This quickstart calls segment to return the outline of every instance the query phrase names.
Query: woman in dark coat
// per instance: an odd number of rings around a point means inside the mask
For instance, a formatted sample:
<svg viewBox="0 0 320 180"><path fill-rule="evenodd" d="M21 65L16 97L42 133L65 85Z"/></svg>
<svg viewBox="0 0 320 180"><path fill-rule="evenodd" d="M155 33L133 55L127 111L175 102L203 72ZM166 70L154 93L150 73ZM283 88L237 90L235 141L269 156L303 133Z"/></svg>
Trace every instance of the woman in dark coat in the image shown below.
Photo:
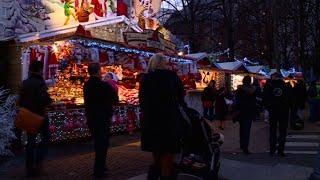
<svg viewBox="0 0 320 180"><path fill-rule="evenodd" d="M224 130L225 126L224 120L225 121L228 110L228 107L225 100L226 94L226 89L223 87L222 87L218 90L218 94L216 98L215 109L215 119L219 121L219 128L220 130Z"/></svg>
<svg viewBox="0 0 320 180"><path fill-rule="evenodd" d="M179 104L184 104L184 89L181 81L175 72L167 70L167 61L162 54L156 54L149 60L148 71L142 78L139 93L140 104L143 116L141 126L141 142L142 150L145 151L152 152L154 161L148 172L148 180L158 179L161 174L161 179L175 179L173 169L175 154L180 151L180 144L179 146L180 136L179 127L181 126L179 122Z"/></svg>

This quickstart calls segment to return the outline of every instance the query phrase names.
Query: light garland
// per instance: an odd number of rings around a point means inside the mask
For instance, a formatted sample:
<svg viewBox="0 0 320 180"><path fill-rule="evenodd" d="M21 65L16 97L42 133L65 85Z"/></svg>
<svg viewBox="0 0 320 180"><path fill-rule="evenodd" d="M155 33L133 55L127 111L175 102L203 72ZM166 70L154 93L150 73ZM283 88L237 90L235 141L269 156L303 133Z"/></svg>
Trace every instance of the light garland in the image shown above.
<svg viewBox="0 0 320 180"><path fill-rule="evenodd" d="M79 44L83 45L84 46L92 48L93 47L97 48L108 49L120 52L130 53L144 56L149 57L153 56L155 53L150 52L141 50L133 49L128 48L115 45L97 42L89 40L82 39L79 39L75 40L69 40L70 43ZM190 64L188 63L193 63L193 61L189 59L166 56L169 60L174 62L185 63Z"/></svg>
<svg viewBox="0 0 320 180"><path fill-rule="evenodd" d="M48 112L49 124L49 129L51 133L51 142L61 142L78 140L90 137L91 135L86 123L87 122L84 108L76 108L78 109L54 110ZM114 115L111 120L110 131L112 134L133 132L135 130L140 128L140 117L141 115L139 106L126 105L124 106L118 106L114 107Z"/></svg>

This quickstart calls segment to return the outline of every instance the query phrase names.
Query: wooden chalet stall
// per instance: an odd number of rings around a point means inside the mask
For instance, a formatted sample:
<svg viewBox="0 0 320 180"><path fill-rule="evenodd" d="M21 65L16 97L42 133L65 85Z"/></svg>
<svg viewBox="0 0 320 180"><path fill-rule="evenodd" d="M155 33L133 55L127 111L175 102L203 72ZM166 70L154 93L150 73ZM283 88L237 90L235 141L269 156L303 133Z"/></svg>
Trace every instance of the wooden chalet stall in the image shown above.
<svg viewBox="0 0 320 180"><path fill-rule="evenodd" d="M89 136L89 132L86 123L83 104L83 84L88 77L87 67L89 63L94 62L100 63L103 76L109 73L113 73L113 79L117 82L119 90L120 103L115 109L115 113L112 119L111 133L130 133L140 127L140 111L138 97L139 78L141 73L145 72L149 58L155 53L168 46L162 46L157 33L158 40L151 39L157 48L146 47L142 46L138 47L132 47L125 42L124 32L133 33L140 33L143 31L138 27L129 23L126 17L122 16L117 17L83 24L80 26L74 26L23 35L18 37L16 46L19 51L16 54L17 58L14 60L17 71L10 73L15 74L17 84L28 77L28 70L29 64L33 61L42 61L44 65L43 75L49 87L48 91L54 101L53 105L48 110L48 115L52 137L51 141L56 142L85 138ZM187 77L193 74L197 69L196 64L190 59L163 52L169 60L172 69L177 71L180 77ZM184 81L188 82L188 78ZM188 83L185 83L187 88Z"/></svg>

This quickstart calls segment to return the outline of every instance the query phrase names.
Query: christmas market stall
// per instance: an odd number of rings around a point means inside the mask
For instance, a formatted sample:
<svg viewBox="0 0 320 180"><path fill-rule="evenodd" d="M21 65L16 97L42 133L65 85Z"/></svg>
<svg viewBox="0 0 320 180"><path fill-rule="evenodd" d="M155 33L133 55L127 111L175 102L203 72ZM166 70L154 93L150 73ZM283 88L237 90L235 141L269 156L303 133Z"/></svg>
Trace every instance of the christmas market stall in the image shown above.
<svg viewBox="0 0 320 180"><path fill-rule="evenodd" d="M187 91L186 101L190 107L191 107L195 109L202 114L203 110L201 99L201 95L205 87L207 87L211 80L215 80L216 82L216 87L219 88L223 86L224 86L225 80L225 75L224 71L217 68L213 63L213 66L207 57L204 53L198 53L196 54L191 54L186 56L191 57L192 57L196 60L198 68L198 74L195 74L194 79L195 84L195 88L193 88Z"/></svg>
<svg viewBox="0 0 320 180"><path fill-rule="evenodd" d="M221 70L225 71L226 75L226 83L228 84L228 88L231 92L232 91L236 90L238 86L242 84L242 80L245 75L249 74L249 72L248 70L241 61L234 61L232 62L227 62L219 63L215 63L216 67L217 67Z"/></svg>
<svg viewBox="0 0 320 180"><path fill-rule="evenodd" d="M28 65L33 61L43 61L45 66L43 74L49 87L48 91L55 103L48 110L48 114L53 142L70 140L88 137L89 133L86 125L86 121L83 104L83 84L88 78L87 68L89 63L94 62L100 63L101 67L102 77L110 77L118 86L118 90L120 102L115 108L115 112L112 118L111 133L130 133L140 127L140 120L141 116L138 98L139 76L146 71L149 58L155 53L148 47L143 47L137 48L128 46L123 43L114 42L93 38L90 32L85 30L81 35L64 37L51 39L33 43L23 47L22 56L22 79L26 79L28 74ZM190 59L185 58L168 54L165 54L172 69L178 72L179 76L182 78L186 88L191 88L188 78L197 72L197 65Z"/></svg>

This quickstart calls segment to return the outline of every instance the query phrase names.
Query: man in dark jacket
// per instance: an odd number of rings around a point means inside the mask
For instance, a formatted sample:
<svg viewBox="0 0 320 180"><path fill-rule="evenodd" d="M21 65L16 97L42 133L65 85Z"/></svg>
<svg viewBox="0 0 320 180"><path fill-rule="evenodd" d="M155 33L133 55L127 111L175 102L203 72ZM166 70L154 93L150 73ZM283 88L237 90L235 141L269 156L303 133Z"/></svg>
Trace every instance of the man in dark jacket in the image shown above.
<svg viewBox="0 0 320 180"><path fill-rule="evenodd" d="M94 63L89 65L88 70L90 76L89 80L85 83L84 88L84 93L85 111L87 119L87 124L90 130L94 140L95 157L94 172L94 177L101 177L105 176L105 167L107 151L109 144L109 135L110 121L112 117L113 113L113 107L118 101L118 95L108 83L101 81L100 76L100 68L99 64Z"/></svg>
<svg viewBox="0 0 320 180"><path fill-rule="evenodd" d="M256 115L256 98L255 93L256 89L255 87L251 85L251 77L249 76L245 76L243 80L243 85L238 88L236 92L236 107L235 107L239 113L239 118L238 116L240 131L239 129L240 137L240 147L244 154L250 154L249 147L250 136L252 121L255 119Z"/></svg>
<svg viewBox="0 0 320 180"><path fill-rule="evenodd" d="M279 156L285 156L284 151L288 125L289 111L289 102L287 88L284 82L281 78L280 74L276 73L272 75L271 85L266 91L265 101L270 112L270 140L269 138L270 144L270 155L273 156L277 149ZM277 131L279 125L279 136L277 136ZM278 149L276 146L278 142Z"/></svg>
<svg viewBox="0 0 320 180"><path fill-rule="evenodd" d="M50 105L52 101L47 91L47 87L44 80L42 76L43 62L35 61L30 65L29 69L30 75L28 79L23 82L22 87L20 92L19 105L41 116L46 117L45 110L46 106ZM35 176L41 174L42 162L47 151L47 146L50 138L49 127L49 122L47 118L45 118L44 123L40 130L41 138L41 142L39 145L39 149L40 150L36 151L36 140L37 134L27 134L26 159L26 168L28 176Z"/></svg>

